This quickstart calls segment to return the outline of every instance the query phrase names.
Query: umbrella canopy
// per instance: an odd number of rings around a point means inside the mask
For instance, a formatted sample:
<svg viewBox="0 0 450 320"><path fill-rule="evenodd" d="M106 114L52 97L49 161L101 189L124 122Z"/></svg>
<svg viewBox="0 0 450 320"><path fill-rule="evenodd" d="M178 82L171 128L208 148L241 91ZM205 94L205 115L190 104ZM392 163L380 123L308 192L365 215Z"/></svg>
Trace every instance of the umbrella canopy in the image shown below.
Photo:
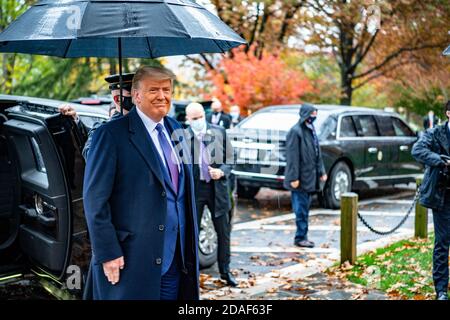
<svg viewBox="0 0 450 320"><path fill-rule="evenodd" d="M223 53L246 42L216 16L203 7L191 0L58 0L54 1L43 0L29 9L0 34L0 52L9 52L37 54L69 58L84 57L107 57L154 58L163 56L180 55L199 53Z"/></svg>
<svg viewBox="0 0 450 320"><path fill-rule="evenodd" d="M450 46L448 47L444 50L443 55L450 55Z"/></svg>

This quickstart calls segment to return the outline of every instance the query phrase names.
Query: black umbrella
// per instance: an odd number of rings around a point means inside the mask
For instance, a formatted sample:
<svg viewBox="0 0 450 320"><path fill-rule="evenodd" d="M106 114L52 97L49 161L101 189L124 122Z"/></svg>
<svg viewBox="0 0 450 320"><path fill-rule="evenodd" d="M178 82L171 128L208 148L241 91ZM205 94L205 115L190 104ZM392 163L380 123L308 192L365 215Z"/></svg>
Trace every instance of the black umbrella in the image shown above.
<svg viewBox="0 0 450 320"><path fill-rule="evenodd" d="M164 56L193 54L198 53L223 53L246 42L216 16L203 7L190 0L60 0L54 1L42 0L29 9L0 34L0 52L12 52L56 56L65 58L86 57L118 57L120 80L122 84L122 57L131 58L154 58ZM120 101L122 101L122 90L120 90Z"/></svg>

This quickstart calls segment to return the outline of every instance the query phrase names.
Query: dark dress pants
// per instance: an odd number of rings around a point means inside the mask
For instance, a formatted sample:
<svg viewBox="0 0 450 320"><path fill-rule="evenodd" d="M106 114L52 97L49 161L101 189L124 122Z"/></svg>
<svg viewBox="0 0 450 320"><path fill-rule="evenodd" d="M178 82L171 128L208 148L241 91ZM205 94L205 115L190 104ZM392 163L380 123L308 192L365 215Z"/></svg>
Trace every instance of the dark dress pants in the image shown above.
<svg viewBox="0 0 450 320"><path fill-rule="evenodd" d="M449 277L448 261L449 257L450 235L450 192L446 191L445 197L444 208L441 210L433 210L433 218L435 234L433 257L433 277L436 293L438 294L442 292L447 293Z"/></svg>
<svg viewBox="0 0 450 320"><path fill-rule="evenodd" d="M175 253L170 267L165 274L162 275L161 279L160 296L160 300L178 300L179 288L180 281L181 277L181 272L182 260L181 256L180 243L179 239L178 239Z"/></svg>
<svg viewBox="0 0 450 320"><path fill-rule="evenodd" d="M202 218L203 210L205 206L210 210L215 230L217 234L218 242L218 262L219 272L222 274L230 272L229 266L230 264L230 232L231 234L230 218L229 214L224 214L218 217L215 216L215 197L214 184L211 180L208 184L204 181L198 181L198 191L196 195L196 203L199 222L199 228Z"/></svg>

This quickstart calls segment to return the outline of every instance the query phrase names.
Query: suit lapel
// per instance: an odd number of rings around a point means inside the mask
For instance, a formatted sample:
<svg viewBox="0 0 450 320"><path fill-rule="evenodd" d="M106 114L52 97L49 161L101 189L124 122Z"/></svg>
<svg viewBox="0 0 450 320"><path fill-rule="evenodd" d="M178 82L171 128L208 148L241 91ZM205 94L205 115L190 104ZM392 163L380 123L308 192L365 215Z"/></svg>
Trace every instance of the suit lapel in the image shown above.
<svg viewBox="0 0 450 320"><path fill-rule="evenodd" d="M134 146L139 152L145 161L147 165L153 172L163 186L165 185L163 180L164 175L161 168L159 156L155 147L148 132L145 127L135 109L134 109L129 112L128 116L129 120L129 130L130 134L129 138L131 142Z"/></svg>

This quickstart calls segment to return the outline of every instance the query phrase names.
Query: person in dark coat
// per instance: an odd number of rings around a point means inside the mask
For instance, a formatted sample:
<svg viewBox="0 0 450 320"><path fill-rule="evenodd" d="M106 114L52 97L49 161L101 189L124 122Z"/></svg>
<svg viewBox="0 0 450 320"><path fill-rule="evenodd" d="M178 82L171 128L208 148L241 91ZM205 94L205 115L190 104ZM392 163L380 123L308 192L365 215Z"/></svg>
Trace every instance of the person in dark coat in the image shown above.
<svg viewBox="0 0 450 320"><path fill-rule="evenodd" d="M291 191L292 206L296 216L296 221L297 229L294 241L294 245L301 247L314 247L314 243L307 238L308 228L308 219L311 200L311 195L321 190L321 182L325 182L327 178L317 135L313 124L317 116L317 109L312 105L304 103L300 109L300 119L298 123L291 128L287 136L286 145L290 147L286 149L286 162L284 187Z"/></svg>
<svg viewBox="0 0 450 320"><path fill-rule="evenodd" d="M436 116L432 110L430 110L427 115L423 118L423 124L424 130L426 130L432 128L433 128L439 124L439 120Z"/></svg>
<svg viewBox="0 0 450 320"><path fill-rule="evenodd" d="M189 151L184 136L184 132L179 123L167 116L172 96L174 76L172 72L164 68L142 67L135 74L132 87L133 100L136 105L126 116L102 125L94 132L85 171L83 196L85 213L92 247L91 275L94 299L106 299L199 300L198 232L191 161L180 161L180 157L188 157Z"/></svg>
<svg viewBox="0 0 450 320"><path fill-rule="evenodd" d="M425 165L425 171L423 181L420 187L419 203L424 207L432 209L435 234L433 257L433 277L437 300L448 300L448 290L449 274L448 267L450 240L450 180L445 179L444 173L448 170L450 163L444 160L442 155L450 157L450 129L449 120L445 124L426 130L419 140L414 145L412 151L412 156L419 162ZM445 107L446 116L450 119L450 101L448 101Z"/></svg>
<svg viewBox="0 0 450 320"><path fill-rule="evenodd" d="M223 111L222 103L216 98L215 97L212 101L211 107L212 113L206 115L206 121L209 123L220 126L226 129L229 129L231 124L231 116Z"/></svg>
<svg viewBox="0 0 450 320"><path fill-rule="evenodd" d="M231 121L230 128L233 128L239 124L244 118L241 116L240 112L240 108L238 105L234 105L230 107L230 113Z"/></svg>
<svg viewBox="0 0 450 320"><path fill-rule="evenodd" d="M91 143L93 134L98 127L109 121L118 119L129 112L134 105L132 101L131 90L132 80L134 76L134 73L127 73L122 75L122 102L123 114L122 116L120 101L120 83L118 74L110 75L104 79L109 83L109 87L113 101L110 107L109 114L110 118L107 120L95 123L90 130L85 126L77 114L75 109L70 105L63 105L58 108L61 114L72 117L77 124L79 130L85 138L84 146L81 154L86 161Z"/></svg>
<svg viewBox="0 0 450 320"><path fill-rule="evenodd" d="M230 211L232 207L231 203L229 185L229 179L231 172L234 159L232 146L227 136L225 129L219 126L208 124L205 119L205 112L203 106L198 103L190 103L186 109L186 117L190 125L186 135L190 142L191 152L191 158L193 161L193 173L195 184L195 190L199 227L202 217L203 211L205 206L210 210L214 226L218 239L218 265L221 279L225 280L229 286L237 286L238 284L230 270L230 236L231 230Z"/></svg>

